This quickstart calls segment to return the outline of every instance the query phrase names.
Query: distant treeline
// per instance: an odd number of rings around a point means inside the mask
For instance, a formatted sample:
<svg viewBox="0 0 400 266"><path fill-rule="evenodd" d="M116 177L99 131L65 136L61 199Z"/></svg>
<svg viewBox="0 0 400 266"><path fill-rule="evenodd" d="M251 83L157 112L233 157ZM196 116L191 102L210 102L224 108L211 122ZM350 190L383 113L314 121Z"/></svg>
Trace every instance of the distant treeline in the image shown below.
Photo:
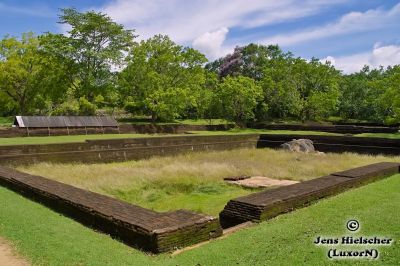
<svg viewBox="0 0 400 266"><path fill-rule="evenodd" d="M178 45L164 35L157 35L147 40L137 41L134 30L128 30L113 21L105 14L92 11L83 13L71 8L61 10L58 22L68 25L69 31L65 34L48 33L38 36L29 32L18 38L7 36L0 41L0 117L18 114L65 115L90 115L100 112L113 113L123 110L134 115L144 115L159 121L168 121L178 118L223 118L242 124L251 121L260 121L277 119L314 120L323 120L333 116L345 120L353 119L389 123L400 123L400 65L377 69L365 67L357 73L344 75L328 62L323 63L315 58L308 61L283 51L276 45L260 45L252 44L236 48L233 53L209 63L205 56L195 49Z"/></svg>

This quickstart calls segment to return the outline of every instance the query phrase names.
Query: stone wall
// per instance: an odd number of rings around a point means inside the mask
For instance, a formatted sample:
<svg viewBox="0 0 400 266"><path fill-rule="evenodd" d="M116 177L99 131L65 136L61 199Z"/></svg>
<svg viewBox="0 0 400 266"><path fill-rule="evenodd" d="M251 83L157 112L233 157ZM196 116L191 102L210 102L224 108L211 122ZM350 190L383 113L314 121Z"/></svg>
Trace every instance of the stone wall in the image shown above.
<svg viewBox="0 0 400 266"><path fill-rule="evenodd" d="M109 197L78 188L42 177L27 174L8 168L0 167L0 185L5 186L79 221L84 224L109 234L139 249L156 253L168 251L205 241L221 235L222 231L217 218L185 210L180 210L163 213L156 212Z"/></svg>
<svg viewBox="0 0 400 266"><path fill-rule="evenodd" d="M312 140L316 149L323 152L350 152L372 154L400 155L400 140L394 139L368 138L355 137L302 135L248 134L241 135L221 135L201 136L195 135L140 138L117 139L101 140L89 140L79 143L69 143L38 145L22 145L0 146L0 164L26 164L44 161L65 163L70 162L79 162L94 163L144 159L154 156L167 156L190 152L225 150L240 148L279 148L281 144L296 139L306 138Z"/></svg>
<svg viewBox="0 0 400 266"><path fill-rule="evenodd" d="M179 154L187 152L226 150L238 148L255 148L259 139L259 135L250 134L246 135L197 136L195 135L139 138L98 140L88 140L82 143L55 144L41 145L22 145L0 146L0 164L26 164L44 161L49 162L84 162L88 163L120 161L145 159L154 156L166 156Z"/></svg>
<svg viewBox="0 0 400 266"><path fill-rule="evenodd" d="M392 127L386 126L355 125L345 124L338 125L322 124L274 124L260 123L258 124L250 125L250 127L259 129L278 130L306 131L317 131L333 133L340 133L344 134L347 133L351 134L370 133L394 133L399 132L399 127L397 126Z"/></svg>
<svg viewBox="0 0 400 266"><path fill-rule="evenodd" d="M400 127L400 123L396 123L388 125L382 124L384 123L374 122L343 122L337 121L339 122L334 122L331 124L338 125L347 125L360 126L377 127Z"/></svg>
<svg viewBox="0 0 400 266"><path fill-rule="evenodd" d="M161 133L177 134L186 132L187 131L212 131L227 130L234 127L234 124L202 125L167 124L160 125L156 124L122 124L117 128L112 127L98 128L50 128L52 129L44 128L27 129L25 128L0 128L0 137L14 137L37 136L50 136L73 135L98 134L117 134L121 133L125 134L134 133L150 134Z"/></svg>
<svg viewBox="0 0 400 266"><path fill-rule="evenodd" d="M400 169L400 163L377 163L362 167L356 168L307 181L288 186L267 190L230 200L220 214L220 221L223 228L225 228L248 221L258 222L269 219L278 215L306 205L318 199L342 192L350 188L357 187L384 177L399 173Z"/></svg>
<svg viewBox="0 0 400 266"><path fill-rule="evenodd" d="M263 134L262 134L261 133L257 148L279 148L281 144L288 142L294 139L310 139L313 141L315 149L322 152L350 152L370 154L400 155L400 139L373 138L359 137L336 136L306 135Z"/></svg>

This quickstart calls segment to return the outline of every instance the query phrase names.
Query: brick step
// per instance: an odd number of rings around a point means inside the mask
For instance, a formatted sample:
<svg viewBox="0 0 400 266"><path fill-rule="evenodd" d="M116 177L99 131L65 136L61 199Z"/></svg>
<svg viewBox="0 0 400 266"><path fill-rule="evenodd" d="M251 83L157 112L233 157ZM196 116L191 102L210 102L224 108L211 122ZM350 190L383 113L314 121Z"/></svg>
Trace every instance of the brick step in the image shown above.
<svg viewBox="0 0 400 266"><path fill-rule="evenodd" d="M318 199L332 195L334 195L351 188L360 186L365 184L387 176L399 173L400 167L400 163L383 162L356 168L303 182L287 186L255 193L242 197L230 200L220 214L220 221L223 228L230 227L247 221L258 222L269 219L278 215L306 205Z"/></svg>

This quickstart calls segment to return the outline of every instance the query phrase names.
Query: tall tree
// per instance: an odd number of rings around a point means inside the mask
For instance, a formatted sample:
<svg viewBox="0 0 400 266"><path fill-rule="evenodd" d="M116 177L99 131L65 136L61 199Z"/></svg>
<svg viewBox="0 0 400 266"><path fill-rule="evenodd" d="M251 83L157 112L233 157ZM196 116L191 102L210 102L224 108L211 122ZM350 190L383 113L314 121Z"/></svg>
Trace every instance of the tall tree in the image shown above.
<svg viewBox="0 0 400 266"><path fill-rule="evenodd" d="M134 46L127 60L127 67L120 73L120 85L122 93L125 97L126 103L132 112L142 112L147 115L151 115L153 120L159 119L164 120L171 120L184 115L184 111L192 107L196 107L196 98L199 90L205 82L204 70L202 66L206 61L204 55L191 48L179 46L173 42L166 36L161 35L157 35L147 40L142 41Z"/></svg>
<svg viewBox="0 0 400 266"><path fill-rule="evenodd" d="M262 88L251 78L241 76L233 77L229 77L223 78L223 82L221 82L215 95L215 101L219 104L222 117L228 120L233 121L240 126L244 126L249 121L253 120L255 117L255 109L262 96Z"/></svg>
<svg viewBox="0 0 400 266"><path fill-rule="evenodd" d="M295 60L290 56L287 57L282 57L271 60L267 63L263 70L263 78L260 83L263 89L264 96L263 103L268 107L267 111L257 112L257 120L263 120L273 118L284 118L282 119L297 117L300 115L301 105L300 93L297 86L296 76L293 72L293 65Z"/></svg>
<svg viewBox="0 0 400 266"><path fill-rule="evenodd" d="M376 118L376 111L372 103L375 96L373 94L374 89L370 86L371 77L369 76L370 70L368 66L365 66L362 70L356 73L345 75L341 78L340 82L339 87L341 93L339 101L339 108L338 112L341 118L346 119L350 119L371 120Z"/></svg>
<svg viewBox="0 0 400 266"><path fill-rule="evenodd" d="M388 67L382 76L382 78L373 80L370 84L375 91L375 105L377 108L377 114L381 121L387 124L391 124L400 123L400 64L392 67Z"/></svg>
<svg viewBox="0 0 400 266"><path fill-rule="evenodd" d="M294 66L294 74L299 76L298 77L296 86L300 94L300 98L302 102L301 106L300 117L303 120L311 120L328 118L330 114L334 113L337 109L339 96L339 84L340 72L333 67L329 62L325 63L321 63L318 59L312 58L309 63L303 59L298 58Z"/></svg>
<svg viewBox="0 0 400 266"><path fill-rule="evenodd" d="M264 76L261 82L264 92L264 101L268 106L268 110L269 118L295 118L303 120L310 120L326 118L336 110L339 94L338 85L340 74L335 68L328 63L323 64L314 58L309 62L301 58L293 58L292 55L278 58L269 61L264 69Z"/></svg>
<svg viewBox="0 0 400 266"><path fill-rule="evenodd" d="M114 74L113 72L122 66L123 59L131 46L135 37L132 30L125 30L123 26L112 21L110 17L105 14L92 11L81 13L73 8L61 9L60 21L58 22L66 26L66 28L70 28L66 35L49 33L42 37L42 42L47 52L52 54L61 58L68 67L71 79L70 84L74 87L77 98L84 97L93 103L97 95L107 96L108 90L112 87Z"/></svg>
<svg viewBox="0 0 400 266"><path fill-rule="evenodd" d="M0 92L8 97L10 101L14 103L17 108L17 112L21 114L33 113L35 108L43 109L46 101L50 101L65 91L64 81L65 75L59 72L60 68L56 61L42 53L38 39L32 33L22 34L21 40L14 37L7 37L1 40L0 45Z"/></svg>

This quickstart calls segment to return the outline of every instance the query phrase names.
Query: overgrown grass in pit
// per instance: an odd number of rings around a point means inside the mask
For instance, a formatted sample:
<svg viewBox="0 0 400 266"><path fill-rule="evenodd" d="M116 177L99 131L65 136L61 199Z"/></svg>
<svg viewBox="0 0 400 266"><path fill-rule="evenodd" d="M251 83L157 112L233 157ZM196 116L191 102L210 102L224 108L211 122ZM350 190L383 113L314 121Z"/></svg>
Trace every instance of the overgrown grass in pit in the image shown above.
<svg viewBox="0 0 400 266"><path fill-rule="evenodd" d="M395 161L400 162L400 157L372 156L346 153L342 154L303 154L267 149L238 149L240 150L213 152L193 153L170 157L156 157L146 160L104 164L56 164L42 163L29 166L20 166L19 169L29 173L43 176L86 189L119 198L138 205L160 211L165 211L183 208L216 215L230 199L250 193L254 191L227 184L223 181L224 177L243 175L259 175L277 179L288 179L301 181L326 175L330 173L376 162L389 161Z"/></svg>
<svg viewBox="0 0 400 266"><path fill-rule="evenodd" d="M255 189L244 189L239 187L226 184L222 182L211 182L207 183L199 182L184 183L181 181L169 183L164 182L156 183L146 183L141 186L129 189L104 189L104 192L117 198L140 205L140 206L160 211L167 211L179 209L187 209L208 214L217 215L229 199L235 198L256 191Z"/></svg>

